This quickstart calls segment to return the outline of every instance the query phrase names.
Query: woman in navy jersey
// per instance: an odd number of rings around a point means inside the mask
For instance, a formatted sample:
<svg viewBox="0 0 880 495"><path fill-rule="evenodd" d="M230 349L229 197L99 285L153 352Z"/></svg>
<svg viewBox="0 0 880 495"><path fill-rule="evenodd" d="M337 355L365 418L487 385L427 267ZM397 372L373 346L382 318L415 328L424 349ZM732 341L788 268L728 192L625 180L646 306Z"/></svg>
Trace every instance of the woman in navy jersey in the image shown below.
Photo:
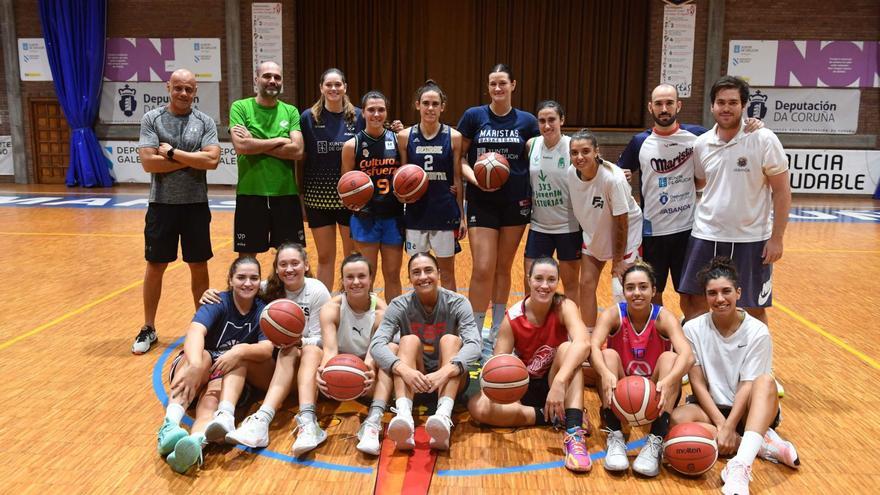
<svg viewBox="0 0 880 495"><path fill-rule="evenodd" d="M462 135L462 152L468 159L462 165L462 175L468 183L466 191L468 228L473 264L469 295L478 327L482 329L489 300L493 300L492 311L492 328L488 339L484 339L483 358L491 355L496 334L505 310L510 289L512 262L526 226L530 219L531 202L529 182L529 167L526 142L540 133L534 115L512 107L512 96L517 84L508 65L498 64L491 69L488 78L488 89L491 101L488 105L468 108L457 126ZM480 155L487 152L496 152L506 156L511 168L509 179L499 190L486 191L477 185L472 167Z"/></svg>
<svg viewBox="0 0 880 495"><path fill-rule="evenodd" d="M462 203L464 195L461 180L461 133L440 122L440 115L444 111L447 100L445 92L432 80L428 80L416 93L415 106L420 116L419 123L398 133L398 145L401 156L401 163L418 165L426 171L429 182L428 190L421 199L405 206L404 221L406 229L406 252L411 256L417 253L433 250L438 260L442 286L453 291L457 290L454 267L455 243L467 233Z"/></svg>
<svg viewBox="0 0 880 495"><path fill-rule="evenodd" d="M385 284L385 299L390 300L401 294L400 270L402 261L403 243L402 222L403 206L393 193L393 175L401 163L396 134L385 128L388 108L388 99L380 91L370 91L361 99L367 127L345 143L342 150L342 173L358 169L371 177L374 187L373 197L365 207L351 215L350 232L357 249L369 260L372 266L377 266L380 251L382 256L381 268Z"/></svg>
<svg viewBox="0 0 880 495"><path fill-rule="evenodd" d="M328 288L333 287L336 255L336 228L337 224L343 245L343 254L351 253L354 248L349 231L350 212L342 206L335 187L341 176L341 151L345 142L354 137L357 132L365 128L361 110L353 105L346 93L347 83L344 73L336 68L330 68L321 75L320 86L321 95L314 105L302 113L301 124L305 147L305 155L298 173L303 189L303 199L307 220L316 244L318 255L317 278Z"/></svg>

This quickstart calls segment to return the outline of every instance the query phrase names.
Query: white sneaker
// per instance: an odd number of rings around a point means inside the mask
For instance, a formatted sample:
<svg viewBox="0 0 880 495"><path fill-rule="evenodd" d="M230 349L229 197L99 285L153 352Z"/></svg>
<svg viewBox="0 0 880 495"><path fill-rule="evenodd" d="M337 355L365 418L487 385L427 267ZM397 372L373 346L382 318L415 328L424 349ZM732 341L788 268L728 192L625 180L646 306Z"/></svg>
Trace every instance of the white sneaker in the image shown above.
<svg viewBox="0 0 880 495"><path fill-rule="evenodd" d="M653 434L649 434L646 443L640 451L632 466L633 470L643 476L654 477L658 475L660 471L660 465L663 447L662 448L663 438Z"/></svg>
<svg viewBox="0 0 880 495"><path fill-rule="evenodd" d="M413 450L415 445L414 440L414 422L412 416L404 416L397 414L390 422L386 433L387 437L396 443L397 450Z"/></svg>
<svg viewBox="0 0 880 495"><path fill-rule="evenodd" d="M268 429L269 431L269 422L261 415L256 413L247 417L238 428L226 435L226 439L227 443L240 444L253 448L262 448L268 446L269 440Z"/></svg>
<svg viewBox="0 0 880 495"><path fill-rule="evenodd" d="M762 459L775 463L781 463L794 469L798 469L800 465L799 457L795 448L792 443L783 439L772 429L768 429L764 437L762 445L758 455Z"/></svg>
<svg viewBox="0 0 880 495"><path fill-rule="evenodd" d="M609 471L626 471L629 467L629 463L626 451L626 446L622 431L618 430L611 430L607 428L603 430L608 434L606 442L606 454L604 464L605 469Z"/></svg>
<svg viewBox="0 0 880 495"><path fill-rule="evenodd" d="M430 438L429 444L430 448L438 450L448 450L451 434L451 428L453 424L451 418L445 415L434 414L428 418L425 424L425 431L429 434Z"/></svg>
<svg viewBox="0 0 880 495"><path fill-rule="evenodd" d="M302 419L299 414L296 418L298 424L294 431L298 431L297 437L292 447L292 452L294 457L298 457L314 449L327 439L327 434L320 427L316 421Z"/></svg>
<svg viewBox="0 0 880 495"><path fill-rule="evenodd" d="M721 491L725 495L749 495L749 483L752 479L751 472L751 467L741 462L731 459L721 473L721 477L724 484Z"/></svg>
<svg viewBox="0 0 880 495"><path fill-rule="evenodd" d="M149 351L154 343L157 342L157 334L155 329L149 325L144 325L140 330L132 346L131 351L134 354L138 355L143 354Z"/></svg>
<svg viewBox="0 0 880 495"><path fill-rule="evenodd" d="M227 434L235 430L235 420L234 415L226 411L217 410L214 414L212 421L206 426L205 434L207 441L213 443L225 443Z"/></svg>
<svg viewBox="0 0 880 495"><path fill-rule="evenodd" d="M357 434L359 441L357 445L357 450L367 454L376 456L380 454L381 447L380 438L380 428L376 425L370 422L364 421Z"/></svg>
<svg viewBox="0 0 880 495"><path fill-rule="evenodd" d="M776 385L778 398L784 398L785 396L785 391L783 386L779 380L775 378L775 383Z"/></svg>

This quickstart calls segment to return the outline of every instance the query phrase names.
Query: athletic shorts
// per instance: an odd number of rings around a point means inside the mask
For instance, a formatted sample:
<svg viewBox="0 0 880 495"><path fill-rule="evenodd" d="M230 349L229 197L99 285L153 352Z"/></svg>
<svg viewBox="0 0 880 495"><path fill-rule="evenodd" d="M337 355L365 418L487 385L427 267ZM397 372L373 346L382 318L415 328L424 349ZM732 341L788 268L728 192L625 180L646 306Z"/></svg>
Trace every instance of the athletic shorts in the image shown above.
<svg viewBox="0 0 880 495"><path fill-rule="evenodd" d="M181 247L183 260L188 263L207 262L213 255L210 234L211 213L207 202L203 203L175 204L149 203L145 218L144 238L145 242L145 258L148 262L159 263L168 263L177 260L178 241Z"/></svg>
<svg viewBox="0 0 880 495"><path fill-rule="evenodd" d="M781 407L778 409L773 421L770 426L770 428L776 429L781 422ZM742 417L737 426L736 431L741 436L744 434L747 417ZM726 419L728 417L733 407L727 406L719 405L715 405ZM687 404L700 405L695 395L687 395L685 402Z"/></svg>
<svg viewBox="0 0 880 495"><path fill-rule="evenodd" d="M438 395L437 391L432 393L415 393L413 397L413 405L414 409L419 406L423 406L427 408L429 415L434 413L436 410L438 399ZM464 385L454 398L455 404L463 405L467 403L468 397L467 393L471 383L470 374L466 371L463 377L465 381Z"/></svg>
<svg viewBox="0 0 880 495"><path fill-rule="evenodd" d="M658 293L662 293L665 288L668 276L671 272L673 284L676 291L681 293L681 278L688 242L690 238L690 230L682 232L658 236L644 236L642 242L642 258L653 267L657 282L656 286Z"/></svg>
<svg viewBox="0 0 880 495"><path fill-rule="evenodd" d="M704 295L704 290L697 279L698 272L708 265L712 258L716 256L726 256L731 258L736 268L742 293L738 306L745 308L766 307L772 307L772 265L763 263L762 253L766 241L742 243L719 242L703 240L691 236L688 244L684 269L682 275L682 283L681 292L698 295Z"/></svg>
<svg viewBox="0 0 880 495"><path fill-rule="evenodd" d="M177 368L185 355L184 351L180 351L173 361L169 370L169 383L173 383L174 378ZM216 351L208 351L211 358L211 365L222 355L222 352ZM211 381L217 379L222 378L223 373L219 371L216 371L211 374L208 381Z"/></svg>
<svg viewBox="0 0 880 495"><path fill-rule="evenodd" d="M525 258L536 259L542 257L553 257L555 251L558 261L572 261L581 259L581 248L583 240L581 231L571 233L553 234L535 231L529 228L525 250Z"/></svg>
<svg viewBox="0 0 880 495"><path fill-rule="evenodd" d="M386 218L377 218L368 216L352 215L350 222L350 229L351 237L354 241L362 243L375 243L387 245L402 246L404 242L402 230L402 219L398 217Z"/></svg>
<svg viewBox="0 0 880 495"><path fill-rule="evenodd" d="M529 407L542 408L546 405L546 400L550 390L549 377L549 373L544 376L539 378L531 377L529 383L527 391L520 401L521 404Z"/></svg>
<svg viewBox="0 0 880 495"><path fill-rule="evenodd" d="M456 252L456 245L455 232L447 230L419 230L407 229L405 248L408 255L412 256L420 252L425 252L432 250L437 258L449 258L454 256Z"/></svg>
<svg viewBox="0 0 880 495"><path fill-rule="evenodd" d="M306 242L299 195L273 196L237 195L234 222L234 252L259 253L268 251L269 247L276 247L285 242L297 242L304 246Z"/></svg>
<svg viewBox="0 0 880 495"><path fill-rule="evenodd" d="M325 209L311 208L307 206L305 208L307 218L307 222L312 229L335 225L341 225L347 227L350 225L351 211L347 209Z"/></svg>
<svg viewBox="0 0 880 495"><path fill-rule="evenodd" d="M483 227L497 230L502 227L526 225L530 224L531 203L530 199L525 199L517 202L510 202L500 203L490 202L468 201L466 205L466 214L468 227Z"/></svg>

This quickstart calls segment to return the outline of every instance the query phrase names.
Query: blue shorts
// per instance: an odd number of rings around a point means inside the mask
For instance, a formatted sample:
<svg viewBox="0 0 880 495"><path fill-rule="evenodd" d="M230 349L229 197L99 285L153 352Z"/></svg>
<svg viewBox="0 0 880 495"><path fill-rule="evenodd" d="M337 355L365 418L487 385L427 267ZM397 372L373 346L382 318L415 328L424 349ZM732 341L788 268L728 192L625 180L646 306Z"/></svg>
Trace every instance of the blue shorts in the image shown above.
<svg viewBox="0 0 880 495"><path fill-rule="evenodd" d="M350 222L350 231L351 237L354 241L362 243L375 243L389 245L402 246L404 243L402 224L402 219L397 217L387 218L380 218L352 215Z"/></svg>
<svg viewBox="0 0 880 495"><path fill-rule="evenodd" d="M725 256L731 258L736 268L742 293L737 306L745 308L772 307L772 264L763 264L762 253L766 241L736 243L708 241L691 236L688 243L684 267L682 273L682 286L680 292L697 295L703 295L704 291L697 279L697 274L716 256Z"/></svg>
<svg viewBox="0 0 880 495"><path fill-rule="evenodd" d="M535 231L530 228L528 233L525 251L525 257L531 259L535 259L543 257L552 257L555 251L558 261L573 261L581 259L581 248L583 240L581 231L571 233L557 234L552 234Z"/></svg>

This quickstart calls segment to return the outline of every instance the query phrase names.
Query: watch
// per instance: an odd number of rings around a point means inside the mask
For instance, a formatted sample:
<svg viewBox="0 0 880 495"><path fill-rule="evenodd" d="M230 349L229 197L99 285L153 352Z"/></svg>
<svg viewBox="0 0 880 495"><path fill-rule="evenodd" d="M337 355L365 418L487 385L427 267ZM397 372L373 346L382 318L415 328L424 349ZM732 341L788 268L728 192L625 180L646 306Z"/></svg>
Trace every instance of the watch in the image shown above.
<svg viewBox="0 0 880 495"><path fill-rule="evenodd" d="M174 159L174 153L175 149L174 148L170 148L166 153L166 155L168 159L173 161Z"/></svg>

